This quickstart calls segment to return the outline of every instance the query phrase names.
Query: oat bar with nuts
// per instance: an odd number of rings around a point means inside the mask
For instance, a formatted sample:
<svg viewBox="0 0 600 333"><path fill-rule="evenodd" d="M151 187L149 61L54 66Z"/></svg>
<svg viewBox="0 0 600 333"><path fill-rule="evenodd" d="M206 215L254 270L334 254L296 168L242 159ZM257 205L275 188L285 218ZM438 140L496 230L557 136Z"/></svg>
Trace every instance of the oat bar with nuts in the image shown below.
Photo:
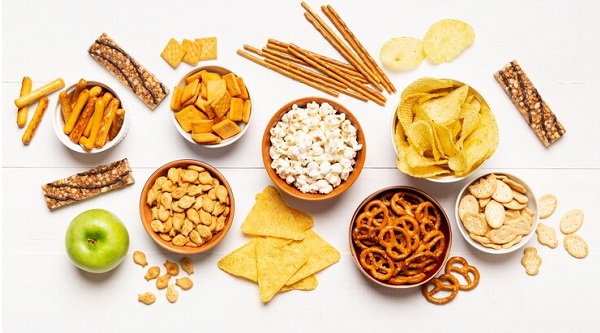
<svg viewBox="0 0 600 333"><path fill-rule="evenodd" d="M150 108L154 110L169 93L169 89L151 73L129 54L125 51L112 39L104 32L88 49L89 54L116 77L133 92Z"/></svg>
<svg viewBox="0 0 600 333"><path fill-rule="evenodd" d="M135 183L130 166L127 159L125 159L99 166L83 172L72 175L66 178L60 179L42 186L42 188L47 206L52 210L69 204L87 199L106 192L124 187Z"/></svg>
<svg viewBox="0 0 600 333"><path fill-rule="evenodd" d="M494 74L494 76L505 92L510 99L542 143L547 147L562 137L566 131L555 115L542 98L537 90L515 59Z"/></svg>

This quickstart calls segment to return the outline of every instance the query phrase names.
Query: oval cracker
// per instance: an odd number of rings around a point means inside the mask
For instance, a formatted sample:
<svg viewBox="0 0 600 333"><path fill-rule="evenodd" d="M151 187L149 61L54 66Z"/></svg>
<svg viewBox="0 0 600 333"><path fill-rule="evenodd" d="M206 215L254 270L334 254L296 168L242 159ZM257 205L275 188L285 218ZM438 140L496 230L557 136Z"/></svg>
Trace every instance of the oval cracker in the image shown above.
<svg viewBox="0 0 600 333"><path fill-rule="evenodd" d="M503 225L505 217L505 209L503 205L495 200L491 200L486 206L484 211L486 220L490 227L495 229L499 228Z"/></svg>
<svg viewBox="0 0 600 333"><path fill-rule="evenodd" d="M556 209L557 205L557 198L552 194L544 194L538 199L539 209L539 218L542 219L547 218L553 214Z"/></svg>
<svg viewBox="0 0 600 333"><path fill-rule="evenodd" d="M580 236L576 234L569 234L564 237L563 244L568 253L572 256L579 259L585 258L589 254L589 250L587 242Z"/></svg>
<svg viewBox="0 0 600 333"><path fill-rule="evenodd" d="M497 179L496 182L496 188L492 196L493 199L501 203L507 203L513 200L513 192L511 188L504 182L501 180Z"/></svg>
<svg viewBox="0 0 600 333"><path fill-rule="evenodd" d="M560 230L563 234L569 234L573 233L579 229L583 223L584 218L584 214L582 210L578 209L572 209L565 213L562 217L559 224Z"/></svg>
<svg viewBox="0 0 600 333"><path fill-rule="evenodd" d="M479 204L477 200L473 195L469 194L467 194L460 200L458 208L459 213L459 217L464 220L465 213L469 212L473 212L477 213L479 210Z"/></svg>

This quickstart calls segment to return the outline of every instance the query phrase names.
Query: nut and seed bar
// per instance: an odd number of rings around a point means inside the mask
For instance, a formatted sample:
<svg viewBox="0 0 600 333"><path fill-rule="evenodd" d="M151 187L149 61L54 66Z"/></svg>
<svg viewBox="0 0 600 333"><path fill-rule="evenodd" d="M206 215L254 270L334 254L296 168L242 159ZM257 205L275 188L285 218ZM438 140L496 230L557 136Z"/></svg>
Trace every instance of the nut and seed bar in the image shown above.
<svg viewBox="0 0 600 333"><path fill-rule="evenodd" d="M543 99L528 77L517 62L518 61L514 60L493 75L510 99L542 143L547 147L559 139L566 133L565 129Z"/></svg>
<svg viewBox="0 0 600 333"><path fill-rule="evenodd" d="M51 210L76 202L84 200L106 192L124 187L135 183L127 158L118 161L96 167L86 171L72 175L66 178L60 179L42 186L42 188L47 206Z"/></svg>
<svg viewBox="0 0 600 333"><path fill-rule="evenodd" d="M88 49L89 54L116 77L133 92L150 108L154 110L169 93L169 89L151 73L130 55L126 52L112 39L104 32Z"/></svg>

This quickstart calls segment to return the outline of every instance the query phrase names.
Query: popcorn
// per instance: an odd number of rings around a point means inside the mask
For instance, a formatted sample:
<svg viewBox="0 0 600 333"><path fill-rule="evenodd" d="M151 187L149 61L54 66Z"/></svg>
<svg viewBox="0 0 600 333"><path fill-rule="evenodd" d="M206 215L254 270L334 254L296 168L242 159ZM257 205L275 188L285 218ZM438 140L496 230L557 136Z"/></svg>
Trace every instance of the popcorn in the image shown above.
<svg viewBox="0 0 600 333"><path fill-rule="evenodd" d="M271 148L269 154L273 160L271 166L281 178L305 193L318 193L327 194L349 177L354 165L357 154L362 148L357 139L357 130L346 117L344 113L339 113L328 103L319 104L313 101L304 108L294 105L270 131Z"/></svg>

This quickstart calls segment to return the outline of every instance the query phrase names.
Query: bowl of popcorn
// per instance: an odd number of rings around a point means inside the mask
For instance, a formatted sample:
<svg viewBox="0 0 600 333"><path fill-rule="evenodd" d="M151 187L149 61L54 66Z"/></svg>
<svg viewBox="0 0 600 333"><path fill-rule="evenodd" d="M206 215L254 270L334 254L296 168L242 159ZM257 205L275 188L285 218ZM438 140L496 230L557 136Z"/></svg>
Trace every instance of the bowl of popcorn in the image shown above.
<svg viewBox="0 0 600 333"><path fill-rule="evenodd" d="M526 244L534 235L539 222L539 218L537 203L533 192L526 182L514 175L506 173L489 173L476 177L468 182L459 193L456 201L455 216L460 233L469 244L480 251L493 254L502 254L516 251Z"/></svg>
<svg viewBox="0 0 600 333"><path fill-rule="evenodd" d="M415 80L402 91L400 103L392 117L391 126L392 140L397 158L397 168L405 174L439 183L447 183L460 181L472 174L482 166L484 162L492 156L496 149L499 141L498 127L494 116L486 100L473 87L456 80L431 78L427 77Z"/></svg>
<svg viewBox="0 0 600 333"><path fill-rule="evenodd" d="M278 110L269 121L263 134L262 147L262 156L264 165L269 176L279 189L293 197L305 200L315 201L333 198L344 192L355 182L363 168L366 156L365 136L359 123L352 113L343 106L333 101L317 97L306 97L289 102Z"/></svg>
<svg viewBox="0 0 600 333"><path fill-rule="evenodd" d="M232 190L228 182L218 170L206 163L197 160L185 159L170 162L158 168L148 179L144 186L140 197L139 206L141 220L144 228L150 237L161 247L174 253L185 254L194 254L203 252L212 248L222 240L230 229L234 217L235 203Z"/></svg>
<svg viewBox="0 0 600 333"><path fill-rule="evenodd" d="M252 106L250 96L243 79L228 69L217 66L205 66L196 68L185 75L174 88L170 106L173 112L173 121L178 132L189 142L209 148L217 148L226 146L235 142L243 136L250 123Z"/></svg>
<svg viewBox="0 0 600 333"><path fill-rule="evenodd" d="M82 78L75 84L60 92L53 118L53 127L58 138L67 148L80 153L100 153L118 145L127 135L131 121L130 116L118 95L109 87L101 82L93 81L88 81Z"/></svg>
<svg viewBox="0 0 600 333"><path fill-rule="evenodd" d="M412 288L426 283L441 271L448 258L452 243L451 224L442 206L435 198L423 191L414 187L397 185L380 189L367 196L358 206L351 219L349 230L349 245L352 256L357 267L366 278L381 286L398 289Z"/></svg>

